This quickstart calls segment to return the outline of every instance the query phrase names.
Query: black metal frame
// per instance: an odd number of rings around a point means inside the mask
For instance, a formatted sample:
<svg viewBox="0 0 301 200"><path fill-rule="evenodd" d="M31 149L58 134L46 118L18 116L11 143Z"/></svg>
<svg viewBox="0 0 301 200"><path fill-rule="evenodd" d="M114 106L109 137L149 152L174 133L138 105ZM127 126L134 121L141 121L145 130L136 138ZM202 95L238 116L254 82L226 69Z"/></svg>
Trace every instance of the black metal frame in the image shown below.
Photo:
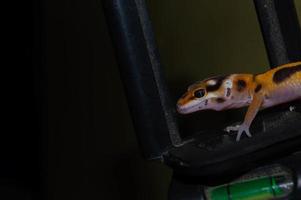
<svg viewBox="0 0 301 200"><path fill-rule="evenodd" d="M265 123L271 125L277 124L278 128L269 130L267 134L274 134L271 141L263 142L270 137L261 136L247 141L242 141L238 144L230 141L228 137L220 129L217 137L210 140L206 144L199 143L205 139L194 138L197 142L183 142L179 133L174 107L170 102L169 93L163 76L160 62L154 39L153 33L144 0L103 0L104 9L117 55L120 70L127 94L128 101L137 135L144 155L147 159L163 158L163 161L174 169L174 176L170 190L170 199L192 199L201 195L200 185L207 182L203 180L213 180L213 184L222 183L249 170L255 166L266 164L266 160L271 160L280 156L284 157L300 149L301 139L301 126L299 122L301 114L296 112L268 110L259 121L255 121L255 129L260 133L260 123ZM262 31L271 67L294 61L301 60L301 32L293 0L254 0L255 5ZM232 155L246 145L252 147L250 151L246 151L231 157L223 155ZM201 144L205 147L201 150L195 147ZM282 134L285 127L288 134ZM277 143L277 149L272 145ZM212 148L218 153L212 153ZM227 179L222 175L227 174ZM209 132L210 135L215 135Z"/></svg>

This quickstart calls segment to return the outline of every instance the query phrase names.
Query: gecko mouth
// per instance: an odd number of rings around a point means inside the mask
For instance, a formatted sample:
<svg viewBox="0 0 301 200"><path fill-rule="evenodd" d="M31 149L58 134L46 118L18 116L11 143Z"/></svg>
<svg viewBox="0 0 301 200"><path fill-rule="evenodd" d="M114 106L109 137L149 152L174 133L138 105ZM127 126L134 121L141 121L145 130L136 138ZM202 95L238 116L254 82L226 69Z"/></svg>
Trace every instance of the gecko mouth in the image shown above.
<svg viewBox="0 0 301 200"><path fill-rule="evenodd" d="M177 109L178 113L183 114L189 114L195 112L196 112L202 109L202 106L197 104L196 105L190 106L183 106L177 105Z"/></svg>

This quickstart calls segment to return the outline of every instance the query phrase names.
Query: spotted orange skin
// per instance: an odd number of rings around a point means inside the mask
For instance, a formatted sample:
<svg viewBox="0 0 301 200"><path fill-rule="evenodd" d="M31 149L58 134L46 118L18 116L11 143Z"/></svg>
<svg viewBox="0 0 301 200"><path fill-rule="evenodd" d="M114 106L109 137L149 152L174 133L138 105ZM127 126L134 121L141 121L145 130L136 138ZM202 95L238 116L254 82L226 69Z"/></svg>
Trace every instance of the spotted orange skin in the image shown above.
<svg viewBox="0 0 301 200"><path fill-rule="evenodd" d="M279 70L293 68L297 66L301 66L301 61L299 62L291 63L277 67L266 72L261 74L256 75L248 74L235 74L226 76L225 80L232 77L233 83L233 88L231 92L232 99L240 100L248 97L253 97L254 93L259 92L264 93L267 97L272 95L276 96L277 92L285 90L287 91L287 93L300 91L301 85L301 71L297 71L293 73L282 81L280 82L275 82L273 79L275 75ZM201 89L206 89L208 86L208 82L216 77L213 77L196 83L190 86L181 98L177 101L178 106L183 106L187 104L191 101L195 99L194 94L195 91ZM226 88L221 87L212 92L222 97ZM238 82L244 82L245 86L244 87ZM211 92L207 91L206 95ZM291 89L294 87L296 89ZM260 90L261 91L255 91Z"/></svg>
<svg viewBox="0 0 301 200"><path fill-rule="evenodd" d="M265 100L262 105L262 107L270 107L282 103L288 102L292 100L300 99L301 97L301 62L297 62L295 63L291 63L277 67L266 72L262 74L255 76L254 82L257 86L261 85L261 93L265 96ZM279 81L275 81L275 75L282 70L292 70L292 73L288 74L283 80ZM298 67L300 70L294 70Z"/></svg>
<svg viewBox="0 0 301 200"><path fill-rule="evenodd" d="M212 109L216 111L249 106L243 122L239 127L227 127L225 131L237 131L236 141L240 140L241 135L245 132L250 138L251 136L249 129L260 108L265 108L274 106L278 104L289 102L293 100L300 99L301 101L301 61L297 62L291 63L277 67L259 75L245 74L234 74L227 76L215 77L196 83L189 87L185 94L178 100L177 106L178 112L185 114L201 110ZM197 98L194 96L194 92L200 89L204 89L206 92L204 98Z"/></svg>

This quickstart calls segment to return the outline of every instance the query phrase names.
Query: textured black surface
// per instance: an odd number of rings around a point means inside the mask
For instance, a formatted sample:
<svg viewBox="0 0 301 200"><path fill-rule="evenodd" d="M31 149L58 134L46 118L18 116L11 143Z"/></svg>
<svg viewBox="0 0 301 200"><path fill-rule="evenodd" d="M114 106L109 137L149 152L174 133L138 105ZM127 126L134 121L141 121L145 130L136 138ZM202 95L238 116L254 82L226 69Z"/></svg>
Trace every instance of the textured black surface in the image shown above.
<svg viewBox="0 0 301 200"><path fill-rule="evenodd" d="M257 166L268 163L274 159L289 155L294 152L301 149L301 123L300 103L298 107L296 105L294 111L290 111L288 105L285 105L263 111L256 119L250 130L253 135L252 139L245 136L238 142L235 141L235 134L228 133L220 130L211 130L210 133L201 133L180 148L176 148L170 151L165 157L168 164L174 168L176 172L182 176L186 176L193 177L203 184L212 184L221 182L225 179L237 176Z"/></svg>

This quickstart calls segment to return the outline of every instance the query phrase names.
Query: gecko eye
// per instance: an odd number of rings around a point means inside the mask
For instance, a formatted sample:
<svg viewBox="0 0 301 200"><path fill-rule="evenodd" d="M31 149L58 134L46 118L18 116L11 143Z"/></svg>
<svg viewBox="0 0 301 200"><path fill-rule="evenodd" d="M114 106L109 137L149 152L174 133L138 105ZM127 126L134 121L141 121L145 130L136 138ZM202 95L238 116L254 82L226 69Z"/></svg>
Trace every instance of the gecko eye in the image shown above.
<svg viewBox="0 0 301 200"><path fill-rule="evenodd" d="M205 90L203 89L198 89L200 90L196 90L194 93L194 95L196 98L200 98L204 96L205 94Z"/></svg>

